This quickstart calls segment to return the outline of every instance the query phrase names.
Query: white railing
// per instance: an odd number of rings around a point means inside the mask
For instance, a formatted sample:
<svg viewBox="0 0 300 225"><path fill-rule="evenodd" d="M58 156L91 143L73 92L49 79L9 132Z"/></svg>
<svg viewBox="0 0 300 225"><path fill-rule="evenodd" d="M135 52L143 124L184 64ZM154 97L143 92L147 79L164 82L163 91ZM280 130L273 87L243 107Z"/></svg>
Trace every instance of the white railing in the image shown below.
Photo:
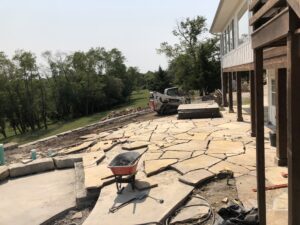
<svg viewBox="0 0 300 225"><path fill-rule="evenodd" d="M251 45L251 41L249 38L247 41L239 46L235 49L231 51L222 57L222 66L223 68L227 68L240 65L251 63L253 62L253 50Z"/></svg>

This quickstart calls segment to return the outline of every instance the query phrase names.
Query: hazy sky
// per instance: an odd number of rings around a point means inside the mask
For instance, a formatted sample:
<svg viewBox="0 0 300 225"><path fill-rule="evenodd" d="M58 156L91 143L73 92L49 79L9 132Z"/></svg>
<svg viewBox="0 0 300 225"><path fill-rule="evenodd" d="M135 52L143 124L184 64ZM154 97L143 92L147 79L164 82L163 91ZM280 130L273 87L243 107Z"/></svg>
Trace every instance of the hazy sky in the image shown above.
<svg viewBox="0 0 300 225"><path fill-rule="evenodd" d="M156 49L160 47L160 43L166 41L173 44L176 41L171 32L177 21L186 17L194 17L198 15L202 15L206 17L208 26L211 25L219 0L0 0L0 13L1 17L0 24L1 33L0 40L0 50L11 56L16 49L30 50L40 57L41 52L47 50L69 52L77 50L87 50L92 47L117 48L121 50L127 59L126 64L130 66L138 66L142 72L157 69L160 64L165 68L167 64L165 56L156 54Z"/></svg>

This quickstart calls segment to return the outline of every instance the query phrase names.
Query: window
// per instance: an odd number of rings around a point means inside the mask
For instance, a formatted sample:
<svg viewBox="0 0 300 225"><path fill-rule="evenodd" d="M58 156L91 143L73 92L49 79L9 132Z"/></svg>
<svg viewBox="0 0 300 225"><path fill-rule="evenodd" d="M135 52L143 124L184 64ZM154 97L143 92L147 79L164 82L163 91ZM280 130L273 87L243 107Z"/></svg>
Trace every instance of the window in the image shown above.
<svg viewBox="0 0 300 225"><path fill-rule="evenodd" d="M240 45L246 42L249 38L249 20L247 6L245 7L247 8L243 8L240 13L240 16L238 18L238 45Z"/></svg>
<svg viewBox="0 0 300 225"><path fill-rule="evenodd" d="M276 106L276 83L275 79L271 79L271 96L272 100L271 98L272 104L272 106Z"/></svg>

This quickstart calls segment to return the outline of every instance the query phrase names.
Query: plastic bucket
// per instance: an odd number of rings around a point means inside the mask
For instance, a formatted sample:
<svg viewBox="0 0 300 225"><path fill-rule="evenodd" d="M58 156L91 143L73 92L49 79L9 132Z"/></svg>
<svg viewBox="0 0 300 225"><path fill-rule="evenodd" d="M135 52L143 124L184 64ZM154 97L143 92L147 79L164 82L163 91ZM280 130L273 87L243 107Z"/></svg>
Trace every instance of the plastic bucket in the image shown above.
<svg viewBox="0 0 300 225"><path fill-rule="evenodd" d="M5 164L5 160L4 149L3 144L0 144L0 165L4 165Z"/></svg>
<svg viewBox="0 0 300 225"><path fill-rule="evenodd" d="M276 147L276 133L271 131L270 133L269 131L269 135L270 143L272 147Z"/></svg>

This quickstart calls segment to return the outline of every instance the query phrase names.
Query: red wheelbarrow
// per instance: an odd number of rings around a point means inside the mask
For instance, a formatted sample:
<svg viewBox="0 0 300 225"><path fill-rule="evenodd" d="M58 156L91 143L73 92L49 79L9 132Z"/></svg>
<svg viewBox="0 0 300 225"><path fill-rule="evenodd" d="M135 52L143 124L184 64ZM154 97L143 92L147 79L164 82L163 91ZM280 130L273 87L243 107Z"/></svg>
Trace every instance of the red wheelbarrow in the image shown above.
<svg viewBox="0 0 300 225"><path fill-rule="evenodd" d="M124 189L124 187L122 187L122 183L130 183L133 191L135 188L135 178L137 171L138 162L142 155L140 153L136 152L126 152L118 155L114 158L108 166L111 170L115 178L116 185L118 194L121 194Z"/></svg>

